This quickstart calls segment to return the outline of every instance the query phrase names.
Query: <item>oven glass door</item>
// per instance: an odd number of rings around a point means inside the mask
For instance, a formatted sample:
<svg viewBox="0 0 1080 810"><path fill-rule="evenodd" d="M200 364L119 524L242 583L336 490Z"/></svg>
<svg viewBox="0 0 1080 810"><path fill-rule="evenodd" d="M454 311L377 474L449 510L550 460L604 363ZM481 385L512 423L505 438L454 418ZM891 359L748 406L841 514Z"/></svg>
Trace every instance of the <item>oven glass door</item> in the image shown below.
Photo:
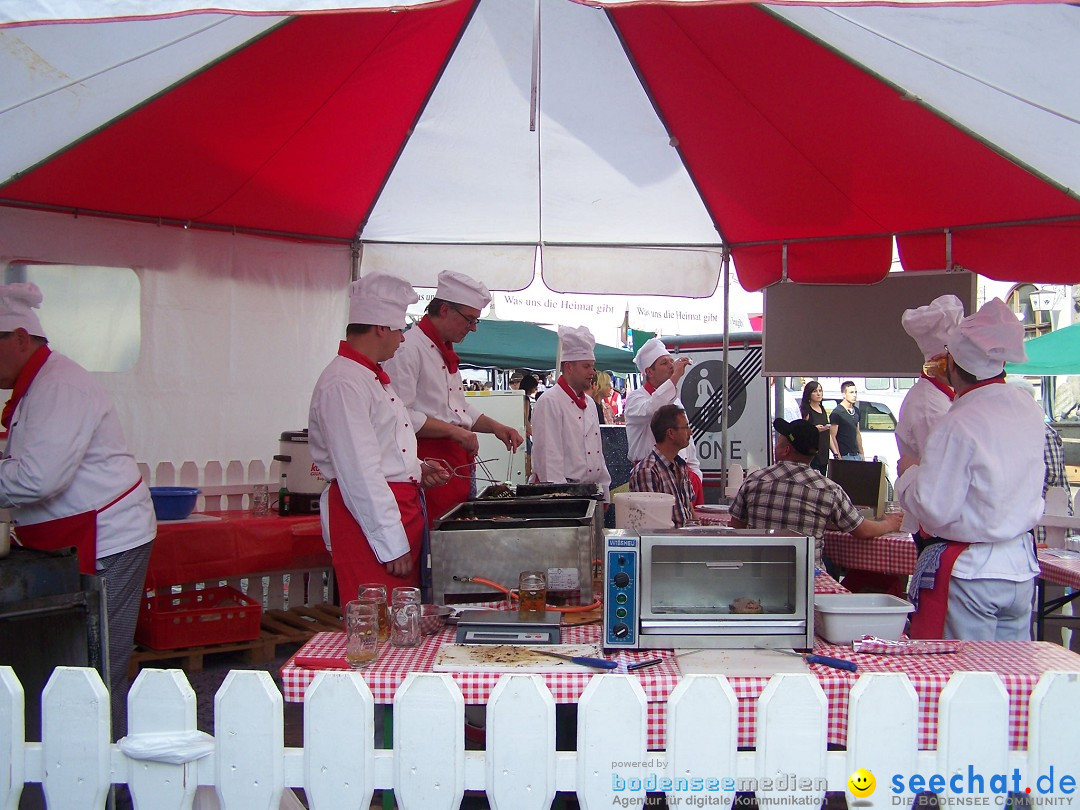
<svg viewBox="0 0 1080 810"><path fill-rule="evenodd" d="M643 623L653 621L668 625L678 621L725 624L748 621L804 621L807 617L807 539L803 538L729 538L682 538L662 537L643 538L641 568L642 594L640 616Z"/></svg>

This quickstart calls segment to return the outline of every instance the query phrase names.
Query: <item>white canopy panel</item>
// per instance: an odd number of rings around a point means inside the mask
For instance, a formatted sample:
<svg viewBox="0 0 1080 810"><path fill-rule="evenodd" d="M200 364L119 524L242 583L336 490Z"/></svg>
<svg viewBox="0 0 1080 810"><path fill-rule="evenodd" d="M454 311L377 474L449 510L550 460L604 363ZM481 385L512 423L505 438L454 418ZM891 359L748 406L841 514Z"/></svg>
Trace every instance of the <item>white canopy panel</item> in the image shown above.
<svg viewBox="0 0 1080 810"><path fill-rule="evenodd" d="M1075 81L1077 45L1080 41L1080 10L1075 5L1055 4L1000 5L984 8L931 8L921 9L878 7L853 8L770 6L770 10L888 81L1006 155L1066 189L1080 189L1080 154L1076 149L1080 119L1080 82Z"/></svg>

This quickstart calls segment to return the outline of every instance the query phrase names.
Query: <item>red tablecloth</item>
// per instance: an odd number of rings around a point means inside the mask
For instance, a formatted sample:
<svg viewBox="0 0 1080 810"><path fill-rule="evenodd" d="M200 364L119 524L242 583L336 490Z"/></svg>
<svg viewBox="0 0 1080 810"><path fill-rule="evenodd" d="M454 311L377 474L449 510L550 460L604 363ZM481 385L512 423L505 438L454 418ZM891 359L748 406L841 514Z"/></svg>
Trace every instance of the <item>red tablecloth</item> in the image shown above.
<svg viewBox="0 0 1080 810"><path fill-rule="evenodd" d="M1042 549L1037 552L1041 571L1041 577L1044 581L1052 584L1080 588L1080 557L1073 556L1067 557L1059 557L1053 556L1055 551L1047 549Z"/></svg>
<svg viewBox="0 0 1080 810"><path fill-rule="evenodd" d="M824 535L824 553L830 560L846 569L854 569L886 574L909 576L913 573L917 556L915 543L910 534L904 533L889 534L869 539L859 539L850 534L836 531L826 531Z"/></svg>
<svg viewBox="0 0 1080 810"><path fill-rule="evenodd" d="M953 673L965 671L997 672L1009 695L1010 746L1017 750L1026 746L1029 695L1044 672L1055 670L1080 671L1080 656L1046 642L967 642L963 651L956 654L899 656L854 654L849 646L829 645L818 640L814 652L855 661L859 666L858 674L813 664L808 667L823 688L828 702L828 743L841 746L846 744L849 691L861 673L883 672L907 674L919 698L919 747L925 750L936 748L939 695ZM408 672L430 672L440 644L454 640L452 630L426 638L419 647L408 649L385 647L374 664L362 671L377 703L389 704ZM633 672L648 697L648 747L654 751L664 747L666 699L682 676L677 660L666 660L661 664ZM306 689L318 671L294 665L295 657L339 659L345 655L343 633L320 633L307 642L281 670L285 700L302 703ZM735 676L727 678L739 702L738 746L755 745L757 700L769 681L764 677ZM599 673L584 670L543 674L546 683L557 703L575 703L592 677ZM466 704L484 704L502 673L493 672L457 672L449 673L461 688ZM591 625L564 629L563 642L579 644L599 644L601 628ZM612 658L623 663L671 655L671 651L621 651Z"/></svg>
<svg viewBox="0 0 1080 810"><path fill-rule="evenodd" d="M318 516L307 515L282 517L273 514L265 517L254 517L248 511L213 511L194 515L191 521L160 521L147 571L146 585L148 589L215 579L222 579L269 571L296 570L331 564L322 540Z"/></svg>

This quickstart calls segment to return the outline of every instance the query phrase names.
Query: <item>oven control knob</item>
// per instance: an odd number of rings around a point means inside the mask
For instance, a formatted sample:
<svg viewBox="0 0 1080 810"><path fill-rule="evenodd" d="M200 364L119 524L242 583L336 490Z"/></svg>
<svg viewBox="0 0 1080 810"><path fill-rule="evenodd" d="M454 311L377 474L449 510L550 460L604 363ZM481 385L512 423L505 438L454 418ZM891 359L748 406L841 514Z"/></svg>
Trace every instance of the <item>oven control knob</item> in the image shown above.
<svg viewBox="0 0 1080 810"><path fill-rule="evenodd" d="M630 582L630 578L628 574L624 572L619 572L614 575L613 581L615 586L620 588L624 588L628 586Z"/></svg>
<svg viewBox="0 0 1080 810"><path fill-rule="evenodd" d="M615 638L626 638L629 634L629 627L623 623L618 623L613 626L612 631Z"/></svg>
<svg viewBox="0 0 1080 810"><path fill-rule="evenodd" d="M621 566L625 566L627 562L626 557L624 556L619 556L617 559L617 564Z"/></svg>

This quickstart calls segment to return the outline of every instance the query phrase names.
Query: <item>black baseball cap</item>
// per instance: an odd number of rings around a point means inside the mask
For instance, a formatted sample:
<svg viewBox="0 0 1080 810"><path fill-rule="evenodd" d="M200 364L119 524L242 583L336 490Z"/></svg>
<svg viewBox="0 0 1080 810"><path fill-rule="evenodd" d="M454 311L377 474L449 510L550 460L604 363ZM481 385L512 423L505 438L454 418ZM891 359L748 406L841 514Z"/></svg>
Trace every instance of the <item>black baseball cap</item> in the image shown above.
<svg viewBox="0 0 1080 810"><path fill-rule="evenodd" d="M819 447L819 432L815 426L806 420L800 420L789 422L781 418L776 418L773 422L774 429L788 440L797 452L806 456L813 456L817 454Z"/></svg>

